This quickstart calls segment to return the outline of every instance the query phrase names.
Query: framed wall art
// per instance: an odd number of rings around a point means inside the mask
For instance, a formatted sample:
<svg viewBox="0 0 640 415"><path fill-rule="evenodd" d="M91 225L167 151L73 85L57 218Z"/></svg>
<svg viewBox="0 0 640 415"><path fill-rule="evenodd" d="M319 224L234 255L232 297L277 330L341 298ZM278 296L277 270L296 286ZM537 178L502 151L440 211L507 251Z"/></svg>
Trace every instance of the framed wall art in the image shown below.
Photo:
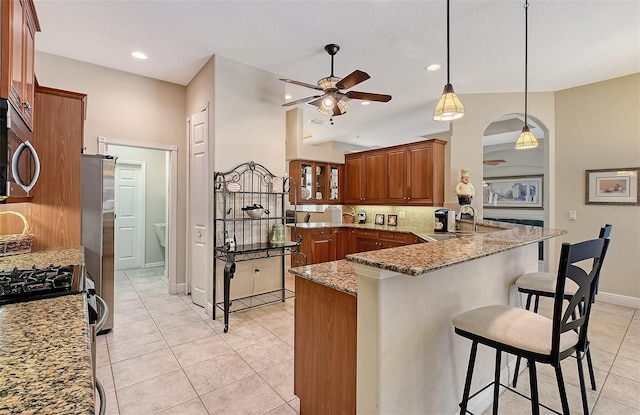
<svg viewBox="0 0 640 415"><path fill-rule="evenodd" d="M513 208L536 209L543 209L543 175L536 175L532 176L518 176L485 178L483 181L483 204L484 208L494 208L509 209Z"/></svg>
<svg viewBox="0 0 640 415"><path fill-rule="evenodd" d="M640 167L632 168L605 169L593 170L586 170L585 175L585 204L630 205L640 205L640 197L638 191L640 184Z"/></svg>
<svg viewBox="0 0 640 415"><path fill-rule="evenodd" d="M387 219L388 226L397 226L397 215L395 215L389 214L388 217L388 221Z"/></svg>
<svg viewBox="0 0 640 415"><path fill-rule="evenodd" d="M384 225L384 214L376 214L375 217L375 224L378 225Z"/></svg>

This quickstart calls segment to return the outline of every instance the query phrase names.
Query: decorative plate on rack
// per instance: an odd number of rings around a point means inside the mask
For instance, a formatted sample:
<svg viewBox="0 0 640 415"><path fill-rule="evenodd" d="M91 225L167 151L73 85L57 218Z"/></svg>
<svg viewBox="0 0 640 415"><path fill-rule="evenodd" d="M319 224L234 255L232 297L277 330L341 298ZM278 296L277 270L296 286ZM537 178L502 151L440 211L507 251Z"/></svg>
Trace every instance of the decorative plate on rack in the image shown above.
<svg viewBox="0 0 640 415"><path fill-rule="evenodd" d="M241 184L237 182L230 182L226 183L226 190L230 192L237 192L241 190Z"/></svg>
<svg viewBox="0 0 640 415"><path fill-rule="evenodd" d="M311 196L310 192L307 188L303 187L301 190L301 195L302 199L306 200L310 198Z"/></svg>

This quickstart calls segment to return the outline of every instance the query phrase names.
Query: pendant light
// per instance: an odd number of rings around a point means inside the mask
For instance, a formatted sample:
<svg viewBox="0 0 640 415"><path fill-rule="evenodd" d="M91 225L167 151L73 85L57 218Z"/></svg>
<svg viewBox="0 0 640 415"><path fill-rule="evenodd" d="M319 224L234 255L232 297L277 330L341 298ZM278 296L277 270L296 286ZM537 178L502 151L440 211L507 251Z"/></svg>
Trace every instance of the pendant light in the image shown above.
<svg viewBox="0 0 640 415"><path fill-rule="evenodd" d="M453 87L450 82L450 54L449 45L450 41L449 30L449 0L447 0L447 83L444 88L443 94L433 114L433 119L437 121L449 121L461 118L464 114L464 107L454 91Z"/></svg>
<svg viewBox="0 0 640 415"><path fill-rule="evenodd" d="M538 147L538 142L534 135L531 133L528 125L527 104L528 93L527 86L528 42L528 0L525 0L524 8L525 10L525 80L524 97L525 95L524 125L521 133L515 145L515 149L529 149Z"/></svg>

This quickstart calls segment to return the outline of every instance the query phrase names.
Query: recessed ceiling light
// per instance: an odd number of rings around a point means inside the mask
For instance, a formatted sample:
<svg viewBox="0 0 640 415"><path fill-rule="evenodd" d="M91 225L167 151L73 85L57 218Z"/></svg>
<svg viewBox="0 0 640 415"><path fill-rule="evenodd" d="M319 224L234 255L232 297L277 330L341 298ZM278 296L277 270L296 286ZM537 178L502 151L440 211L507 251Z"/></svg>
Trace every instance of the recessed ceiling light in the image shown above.
<svg viewBox="0 0 640 415"><path fill-rule="evenodd" d="M285 99L288 100L292 98L292 96L287 94L286 96L285 94Z"/></svg>
<svg viewBox="0 0 640 415"><path fill-rule="evenodd" d="M441 65L439 64L432 64L424 68L428 71L435 71L440 69L441 67Z"/></svg>
<svg viewBox="0 0 640 415"><path fill-rule="evenodd" d="M148 58L148 56L142 52L138 51L135 51L130 54L134 57L134 58L142 60L147 60Z"/></svg>
<svg viewBox="0 0 640 415"><path fill-rule="evenodd" d="M363 101L362 100L361 105L370 105L370 101Z"/></svg>

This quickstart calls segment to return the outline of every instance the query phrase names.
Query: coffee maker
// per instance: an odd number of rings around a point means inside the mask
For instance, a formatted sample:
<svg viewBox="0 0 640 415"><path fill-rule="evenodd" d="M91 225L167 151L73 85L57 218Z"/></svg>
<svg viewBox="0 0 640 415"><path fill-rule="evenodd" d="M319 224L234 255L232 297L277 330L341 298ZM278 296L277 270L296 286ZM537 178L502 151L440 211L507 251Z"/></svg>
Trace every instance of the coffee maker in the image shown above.
<svg viewBox="0 0 640 415"><path fill-rule="evenodd" d="M444 208L436 210L434 213L435 217L435 221L434 232L451 232L455 230L455 211Z"/></svg>

